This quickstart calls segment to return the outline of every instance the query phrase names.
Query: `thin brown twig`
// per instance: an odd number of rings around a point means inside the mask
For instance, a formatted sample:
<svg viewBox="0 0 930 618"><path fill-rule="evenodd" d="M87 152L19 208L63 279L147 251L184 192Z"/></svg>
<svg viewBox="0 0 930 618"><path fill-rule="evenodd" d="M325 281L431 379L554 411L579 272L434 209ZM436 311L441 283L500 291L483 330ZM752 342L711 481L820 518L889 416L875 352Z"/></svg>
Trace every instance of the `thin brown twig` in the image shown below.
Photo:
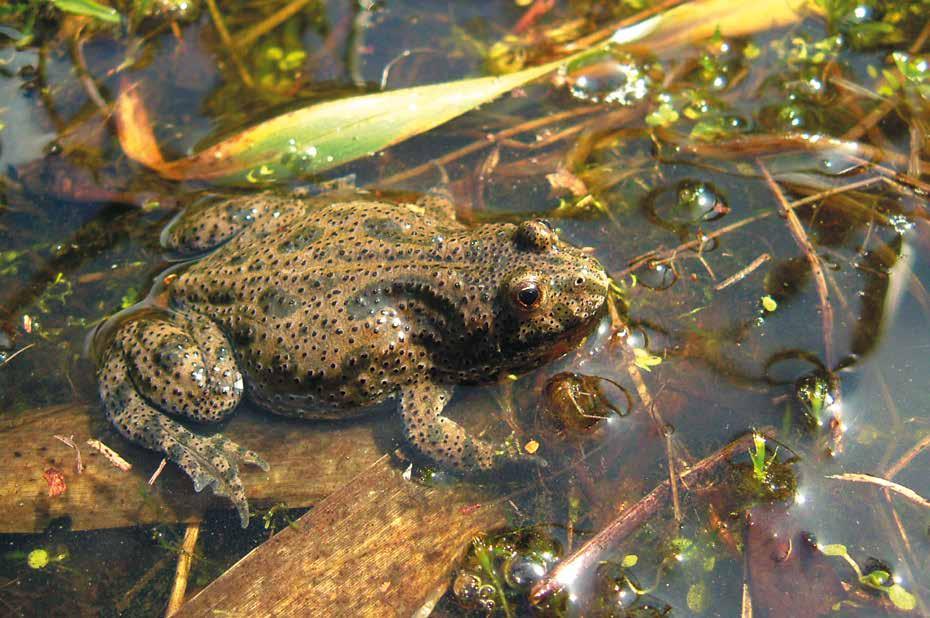
<svg viewBox="0 0 930 618"><path fill-rule="evenodd" d="M667 463L669 488L671 488L671 494L674 518L676 523L680 525L683 518L681 507L679 491L679 481L672 439L672 433L666 428L664 432L665 438L665 446Z"/></svg>
<svg viewBox="0 0 930 618"><path fill-rule="evenodd" d="M742 579L741 613L739 618L753 618L753 610L750 585L750 575L749 552L743 551Z"/></svg>
<svg viewBox="0 0 930 618"><path fill-rule="evenodd" d="M148 481L148 485L152 486L165 468L167 461L166 457L162 459L158 466L151 476Z"/></svg>
<svg viewBox="0 0 930 618"><path fill-rule="evenodd" d="M242 50L248 48L259 38L275 29L309 4L313 0L295 0L280 9L268 17L231 37L232 45L238 50Z"/></svg>
<svg viewBox="0 0 930 618"><path fill-rule="evenodd" d="M708 242L762 219L772 216L773 212L763 212L746 218L718 229L712 232L700 235L699 237L681 244L672 249L662 252L653 251L631 259L630 266L615 275L617 279L621 278L637 270L646 264L652 262L666 262L674 259L678 253L691 249L702 247Z"/></svg>
<svg viewBox="0 0 930 618"><path fill-rule="evenodd" d="M651 517L667 505L671 498L670 483L667 479L633 505L625 510L615 519L570 556L561 562L533 587L530 599L535 603L539 603L565 587L571 585L577 578L600 562L606 554L617 546ZM689 487L687 481L692 481L692 486L705 479L733 456L751 447L754 435L748 434L732 442L681 473L680 478L685 488ZM774 438L774 428L764 428L759 433L769 438Z"/></svg>
<svg viewBox="0 0 930 618"><path fill-rule="evenodd" d="M911 272L910 279L910 291L911 295L920 305L926 319L930 322L930 294L917 273Z"/></svg>
<svg viewBox="0 0 930 618"><path fill-rule="evenodd" d="M36 345L35 343L30 343L12 354L0 363L0 368L1 368L9 363L16 357Z"/></svg>
<svg viewBox="0 0 930 618"><path fill-rule="evenodd" d="M240 56L237 48L233 42L229 33L226 27L224 19L217 6L215 0L207 0L207 5L213 22L217 32L231 59L243 83L249 88L254 88L254 82Z"/></svg>
<svg viewBox="0 0 930 618"><path fill-rule="evenodd" d="M801 249L810 265L815 282L821 310L825 356L826 365L830 368L834 366L833 343L834 317L828 294L828 289L821 262L814 247L795 212L790 206L781 189L761 160L757 159L757 163L770 189L775 196L779 205L780 214L785 217L790 232L799 248Z"/></svg>
<svg viewBox="0 0 930 618"><path fill-rule="evenodd" d="M683 458L685 465L689 465L691 460L687 452L683 452L681 456L676 455L678 451L684 451L676 443L670 430L670 426L663 418L643 378L642 373L636 365L632 356L632 350L627 347L624 351L623 361L634 384L638 395L646 410L648 410L655 430L664 437L664 443L667 465L668 477L675 520L680 523L682 519L679 494L679 477L676 465L676 459ZM617 331L622 329L623 325L613 301L609 298L608 302L613 328Z"/></svg>
<svg viewBox="0 0 930 618"><path fill-rule="evenodd" d="M789 203L790 208L796 208L831 197L835 195L876 184L885 180L881 177L872 177L854 182L842 186L820 192L819 193L795 200Z"/></svg>
<svg viewBox="0 0 930 618"><path fill-rule="evenodd" d="M921 172L921 154L923 138L923 132L917 122L913 120L909 123L909 151L908 174L912 176L919 176Z"/></svg>
<svg viewBox="0 0 930 618"><path fill-rule="evenodd" d="M909 537L898 512L893 503L890 489L884 488L882 492L892 516L898 534L910 559L911 563L916 567L918 565Z"/></svg>
<svg viewBox="0 0 930 618"><path fill-rule="evenodd" d="M909 162L908 156L891 149L880 149L862 142L802 133L762 134L742 136L719 142L711 143L694 142L689 137L667 129L657 129L654 134L663 141L678 146L680 154L687 154L702 157L710 157L724 160L743 159L748 156L765 156L775 153L781 154L786 150L794 149L815 152L827 150L835 150L852 160L868 165L873 165L877 162L886 162L905 167ZM930 174L930 164L922 161L919 164L921 174ZM892 172L901 176L900 172ZM906 177L913 178L913 174Z"/></svg>
<svg viewBox="0 0 930 618"><path fill-rule="evenodd" d="M194 554L194 550L199 536L201 521L196 521L189 524L186 530L178 558L174 582L165 614L166 618L170 618L180 609L184 602L190 570Z"/></svg>
<svg viewBox="0 0 930 618"><path fill-rule="evenodd" d="M597 106L574 109L534 119L490 135L485 138L474 142L438 158L381 180L377 185L382 186L388 186L395 185L434 169L436 165L446 165L462 157L490 146L504 139L557 122L571 118L595 113L603 110L603 106Z"/></svg>
<svg viewBox="0 0 930 618"><path fill-rule="evenodd" d="M536 0L524 13L512 29L513 34L521 34L531 27L537 20L551 10L555 5L555 0Z"/></svg>
<svg viewBox="0 0 930 618"><path fill-rule="evenodd" d="M72 52L76 70L80 81L88 97L100 110L107 110L107 104L100 93L98 88L87 66L83 48L84 42L80 37L80 30L75 36L72 46Z"/></svg>
<svg viewBox="0 0 930 618"><path fill-rule="evenodd" d="M892 480L898 473L909 465L913 459L929 447L930 447L930 435L926 436L905 452L894 464L887 468L883 476L888 480Z"/></svg>
<svg viewBox="0 0 930 618"><path fill-rule="evenodd" d="M880 477L859 473L841 473L843 474L829 475L824 478L876 485L877 486L891 491L920 506L930 508L930 500L928 500L913 490L907 487Z"/></svg>
<svg viewBox="0 0 930 618"><path fill-rule="evenodd" d="M760 255L748 265L742 269L715 286L716 291L720 291L740 281L745 278L763 264L771 259L771 255L768 253L764 253Z"/></svg>
<svg viewBox="0 0 930 618"><path fill-rule="evenodd" d="M90 439L86 441L89 446L101 453L110 463L123 472L131 471L132 465L123 458L110 447L98 440L94 439Z"/></svg>

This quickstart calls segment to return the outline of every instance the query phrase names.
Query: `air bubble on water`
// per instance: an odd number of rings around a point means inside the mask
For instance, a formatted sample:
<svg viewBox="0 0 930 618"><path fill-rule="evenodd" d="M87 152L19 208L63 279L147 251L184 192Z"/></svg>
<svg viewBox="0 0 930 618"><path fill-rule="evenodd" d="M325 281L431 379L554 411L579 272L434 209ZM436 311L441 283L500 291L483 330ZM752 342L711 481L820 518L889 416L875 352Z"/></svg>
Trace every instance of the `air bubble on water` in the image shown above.
<svg viewBox="0 0 930 618"><path fill-rule="evenodd" d="M914 222L907 217L901 214L889 216L888 221L896 232L903 235L911 230L915 227Z"/></svg>
<svg viewBox="0 0 930 618"><path fill-rule="evenodd" d="M620 60L612 56L586 66L575 75L563 73L564 80L568 85L570 93L577 99L596 103L601 102L617 104L623 106L631 105L647 97L652 83L647 74L631 59Z"/></svg>

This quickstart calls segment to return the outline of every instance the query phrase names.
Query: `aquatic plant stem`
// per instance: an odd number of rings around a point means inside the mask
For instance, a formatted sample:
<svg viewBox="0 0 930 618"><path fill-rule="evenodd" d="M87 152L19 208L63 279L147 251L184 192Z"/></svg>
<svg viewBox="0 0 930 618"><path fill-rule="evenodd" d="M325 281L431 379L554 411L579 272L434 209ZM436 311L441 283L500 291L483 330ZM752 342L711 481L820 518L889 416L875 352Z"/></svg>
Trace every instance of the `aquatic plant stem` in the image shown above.
<svg viewBox="0 0 930 618"><path fill-rule="evenodd" d="M621 514L569 557L562 561L539 582L532 589L530 597L532 602L538 604L574 581L576 577L594 567L645 522L668 504L671 498L670 482L666 480ZM735 455L743 452L753 445L753 434L749 433L737 439L681 473L679 477L685 489L689 489L688 480L694 485L704 479ZM775 430L769 426L756 432L774 440Z"/></svg>
<svg viewBox="0 0 930 618"><path fill-rule="evenodd" d="M201 521L194 521L188 525L184 536L177 563L174 582L165 614L166 618L170 618L180 609L184 602L194 551L199 536Z"/></svg>
<svg viewBox="0 0 930 618"><path fill-rule="evenodd" d="M740 618L753 618L753 609L751 596L750 577L750 564L747 551L742 553L742 580L741 611Z"/></svg>

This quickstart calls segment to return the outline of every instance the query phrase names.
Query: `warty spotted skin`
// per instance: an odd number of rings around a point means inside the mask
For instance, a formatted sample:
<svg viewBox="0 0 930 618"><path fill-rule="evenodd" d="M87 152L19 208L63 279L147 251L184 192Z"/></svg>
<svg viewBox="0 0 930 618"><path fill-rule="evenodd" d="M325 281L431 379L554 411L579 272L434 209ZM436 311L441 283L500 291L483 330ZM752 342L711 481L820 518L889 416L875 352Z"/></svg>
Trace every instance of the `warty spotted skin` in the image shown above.
<svg viewBox="0 0 930 618"><path fill-rule="evenodd" d="M250 515L237 467L240 461L268 468L260 456L218 435L205 437L192 432L171 417L207 422L222 420L234 410L244 394L273 413L308 418L343 418L363 413L390 399L398 399L406 438L416 450L441 465L462 470L489 470L529 456L473 437L443 413L456 384L495 381L502 372L526 371L568 351L590 332L603 313L609 280L599 262L560 240L544 220L466 227L455 220L453 205L440 193L431 193L414 204L379 202L366 193L352 192L303 199L266 193L203 203L186 211L163 233L163 244L180 258L201 256L166 286L167 308L133 313L112 326L100 356L99 387L106 415L126 438L163 453L189 473L198 491L209 485L235 502L244 526Z"/></svg>

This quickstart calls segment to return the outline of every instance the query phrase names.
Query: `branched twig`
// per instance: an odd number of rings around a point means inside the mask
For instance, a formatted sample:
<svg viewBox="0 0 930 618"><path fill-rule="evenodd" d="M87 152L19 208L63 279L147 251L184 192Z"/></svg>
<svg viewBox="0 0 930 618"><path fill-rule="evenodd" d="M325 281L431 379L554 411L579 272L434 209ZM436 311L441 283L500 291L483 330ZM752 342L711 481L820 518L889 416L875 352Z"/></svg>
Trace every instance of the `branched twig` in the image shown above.
<svg viewBox="0 0 930 618"><path fill-rule="evenodd" d="M618 280L651 262L667 262L672 260L680 253L687 250L703 247L708 242L759 220L772 216L772 212L763 212L746 218L709 233L703 234L672 249L662 252L652 251L634 258L630 261L630 266L614 275Z"/></svg>
<svg viewBox="0 0 930 618"><path fill-rule="evenodd" d="M80 451L74 440L74 435L67 437L56 434L52 436L74 450L76 454L75 470L77 474L82 474L84 469L84 468Z"/></svg>

